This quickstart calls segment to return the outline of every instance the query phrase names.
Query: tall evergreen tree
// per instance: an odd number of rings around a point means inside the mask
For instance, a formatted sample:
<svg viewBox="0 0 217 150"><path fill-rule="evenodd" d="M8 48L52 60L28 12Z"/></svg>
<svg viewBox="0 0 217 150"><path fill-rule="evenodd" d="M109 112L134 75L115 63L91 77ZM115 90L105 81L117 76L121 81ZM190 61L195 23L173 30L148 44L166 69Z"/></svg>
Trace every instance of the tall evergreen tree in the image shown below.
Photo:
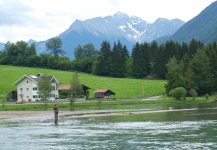
<svg viewBox="0 0 217 150"><path fill-rule="evenodd" d="M165 75L167 71L166 64L168 60L168 59L165 55L165 45L163 44L161 44L157 50L155 54L156 55L155 57L154 66L154 70L155 74L159 77L158 78L164 79L165 77Z"/></svg>
<svg viewBox="0 0 217 150"><path fill-rule="evenodd" d="M111 52L110 43L106 41L103 41L101 45L99 57L98 56L97 62L95 66L94 74L95 73L97 75L105 76L109 76L110 75L111 67Z"/></svg>
<svg viewBox="0 0 217 150"><path fill-rule="evenodd" d="M191 57L196 53L198 49L202 49L203 48L203 44L201 42L194 39L192 39L189 45L188 49L188 53L190 57Z"/></svg>
<svg viewBox="0 0 217 150"><path fill-rule="evenodd" d="M132 76L136 78L140 78L144 76L141 75L141 62L142 62L141 58L142 60L141 55L141 45L137 42L135 46L133 47L132 54L132 60L133 58L132 65Z"/></svg>
<svg viewBox="0 0 217 150"><path fill-rule="evenodd" d="M183 74L185 81L185 86L184 86L187 92L190 92L191 90L195 90L194 78L194 74L192 70L192 65L190 61L190 56L188 54L184 54L186 55L184 56L182 61L183 67Z"/></svg>
<svg viewBox="0 0 217 150"><path fill-rule="evenodd" d="M213 43L212 47L210 51L210 62L212 77L212 91L216 91L217 89L217 48L216 43Z"/></svg>
<svg viewBox="0 0 217 150"><path fill-rule="evenodd" d="M166 93L169 94L169 93L172 89L180 87L184 87L185 83L184 76L183 78L182 71L182 67L178 62L175 56L173 56L173 57L169 59L168 63L166 64L168 72L166 74L167 84L165 85Z"/></svg>
<svg viewBox="0 0 217 150"><path fill-rule="evenodd" d="M143 44L143 60L145 72L145 76L150 75L151 70L150 61L150 45L146 42L144 43Z"/></svg>
<svg viewBox="0 0 217 150"><path fill-rule="evenodd" d="M151 74L154 75L156 74L155 69L156 64L157 60L157 58L158 46L156 41L152 41L154 42L151 42L150 49L150 60Z"/></svg>
<svg viewBox="0 0 217 150"><path fill-rule="evenodd" d="M192 68L194 75L194 81L196 85L196 89L199 95L208 94L210 93L211 87L211 72L210 61L205 51L206 50L198 49L196 53L193 57L192 62Z"/></svg>
<svg viewBox="0 0 217 150"><path fill-rule="evenodd" d="M113 52L112 50L111 65L111 76L116 77L125 77L126 73L126 66L127 56L126 52L127 50L125 45L123 49L123 47L119 40L118 43L114 43Z"/></svg>

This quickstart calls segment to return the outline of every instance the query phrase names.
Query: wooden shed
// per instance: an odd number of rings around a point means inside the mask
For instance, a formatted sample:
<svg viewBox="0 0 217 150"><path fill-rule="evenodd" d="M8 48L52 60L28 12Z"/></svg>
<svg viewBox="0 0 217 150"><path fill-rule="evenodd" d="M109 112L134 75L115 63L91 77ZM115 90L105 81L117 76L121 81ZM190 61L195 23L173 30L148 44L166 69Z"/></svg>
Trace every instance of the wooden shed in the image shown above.
<svg viewBox="0 0 217 150"><path fill-rule="evenodd" d="M89 93L88 89L92 89L91 88L83 84L81 84L84 94L85 99L88 99L89 95ZM60 90L69 90L71 87L71 85L61 85L63 86L59 86L58 89L58 90L62 91Z"/></svg>
<svg viewBox="0 0 217 150"><path fill-rule="evenodd" d="M112 91L108 89L99 89L94 92L94 97L97 98L110 98L111 94L112 95L116 96L114 95L117 94Z"/></svg>

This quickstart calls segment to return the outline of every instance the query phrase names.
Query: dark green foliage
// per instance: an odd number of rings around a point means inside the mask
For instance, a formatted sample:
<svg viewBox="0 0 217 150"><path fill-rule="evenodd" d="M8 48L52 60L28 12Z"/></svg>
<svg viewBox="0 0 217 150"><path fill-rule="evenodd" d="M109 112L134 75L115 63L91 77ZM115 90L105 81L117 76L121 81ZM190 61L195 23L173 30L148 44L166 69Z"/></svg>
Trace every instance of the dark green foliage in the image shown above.
<svg viewBox="0 0 217 150"><path fill-rule="evenodd" d="M212 79L212 90L215 91L217 90L217 48L216 43L212 43L214 44L209 48L211 49L210 54L210 63L211 69L212 77L211 81Z"/></svg>
<svg viewBox="0 0 217 150"><path fill-rule="evenodd" d="M136 43L136 44L133 49L132 54L132 60L133 58L132 67L132 76L136 78L143 78L150 74L151 70L150 72L151 67L150 62L150 45L147 43L142 44Z"/></svg>
<svg viewBox="0 0 217 150"><path fill-rule="evenodd" d="M166 69L166 65L167 61L168 61L164 55L165 55L165 46L163 43L162 46L161 44L157 50L156 49L154 56L155 54L155 58L153 62L154 63L153 67L154 65L154 74L158 76L157 77L161 79L165 79L165 75L167 71Z"/></svg>
<svg viewBox="0 0 217 150"><path fill-rule="evenodd" d="M101 45L100 54L95 65L95 68L94 73L97 75L106 76L110 75L111 67L111 59L112 51L111 53L110 43L106 41L103 41Z"/></svg>
<svg viewBox="0 0 217 150"><path fill-rule="evenodd" d="M196 39L192 39L189 45L188 52L187 50L187 54L191 57L195 54L198 49L202 49L203 48L203 44L199 41L194 40Z"/></svg>
<svg viewBox="0 0 217 150"><path fill-rule="evenodd" d="M192 64L190 60L190 58L188 54L185 54L183 60L182 59L183 68L182 73L184 77L185 82L185 86L184 84L185 89L189 92L190 90L195 88L194 77L194 73L192 69Z"/></svg>
<svg viewBox="0 0 217 150"><path fill-rule="evenodd" d="M70 97L71 91L72 90L60 90L59 93L59 98L61 99L65 99L69 97Z"/></svg>
<svg viewBox="0 0 217 150"><path fill-rule="evenodd" d="M142 76L140 71L141 71L140 67L141 63L140 57L141 55L141 51L140 53L141 49L141 45L139 43L135 43L137 44L133 47L132 54L133 61L132 64L132 76L136 78L140 78L144 76Z"/></svg>
<svg viewBox="0 0 217 150"><path fill-rule="evenodd" d="M211 76L212 78L211 72L210 61L205 51L200 49L199 49L193 57L192 62L192 70L194 74L194 78L195 88L197 90L199 95L204 95L202 94L210 93L211 89Z"/></svg>
<svg viewBox="0 0 217 150"><path fill-rule="evenodd" d="M83 46L79 45L74 49L74 55L76 60L80 60L86 58L90 58L98 56L98 52L95 48L93 44L89 43L87 44L86 44L82 47Z"/></svg>
<svg viewBox="0 0 217 150"><path fill-rule="evenodd" d="M178 87L173 89L169 92L169 95L173 97L178 100L182 99L181 98L185 99L187 93L185 89L182 87Z"/></svg>
<svg viewBox="0 0 217 150"><path fill-rule="evenodd" d="M126 73L127 65L126 63L127 59L127 52L126 54L127 50L125 45L124 48L120 42L119 40L118 43L114 43L111 59L111 71L110 75L113 77L118 77L120 78L125 77Z"/></svg>
<svg viewBox="0 0 217 150"><path fill-rule="evenodd" d="M62 42L60 38L54 37L56 38L52 38L50 39L46 42L46 46L47 50L51 51L51 55L52 53L55 58L56 58L60 55L58 54L64 55L65 53L65 51L61 49L62 45Z"/></svg>
<svg viewBox="0 0 217 150"><path fill-rule="evenodd" d="M99 54L99 53L90 42L89 44L85 44L82 48L79 44L74 50L74 52L75 58L72 63L72 70L83 72L90 73L92 73L93 68L93 64L95 63L97 58Z"/></svg>
<svg viewBox="0 0 217 150"><path fill-rule="evenodd" d="M190 90L190 94L193 98L194 100L195 98L198 94L197 94L196 90L192 89Z"/></svg>
<svg viewBox="0 0 217 150"><path fill-rule="evenodd" d="M172 57L168 62L166 66L167 66L168 72L166 75L167 83L165 86L166 92L168 95L170 91L175 88L180 87L184 87L185 83L185 82L184 78L182 74L182 65L178 63L176 58L174 57Z"/></svg>

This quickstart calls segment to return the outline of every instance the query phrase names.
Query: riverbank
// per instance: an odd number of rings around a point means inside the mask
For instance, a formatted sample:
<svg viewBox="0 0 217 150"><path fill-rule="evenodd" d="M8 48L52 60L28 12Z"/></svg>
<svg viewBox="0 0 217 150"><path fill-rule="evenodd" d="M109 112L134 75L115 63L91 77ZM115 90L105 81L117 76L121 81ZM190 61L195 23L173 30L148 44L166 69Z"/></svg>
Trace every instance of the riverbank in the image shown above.
<svg viewBox="0 0 217 150"><path fill-rule="evenodd" d="M129 109L127 110L96 110L78 111L63 111L59 113L59 118L76 118L93 117L102 116L121 115L128 115L141 113L154 112L154 110L148 109ZM34 119L32 120L38 119L42 119L53 118L53 112L51 111L0 111L0 119L19 119L23 120Z"/></svg>
<svg viewBox="0 0 217 150"><path fill-rule="evenodd" d="M101 116L123 115L141 114L150 113L164 112L171 111L176 111L191 110L195 110L199 108L183 109L176 109L176 110L168 108L169 109L164 110L160 110L144 109L137 109L119 110L97 110L79 111L68 111L60 112L59 114L59 118L85 118ZM34 120L41 119L39 120L49 119L47 118L52 119L53 117L53 112L49 111L0 111L0 119L10 119L15 120L13 119L20 120Z"/></svg>

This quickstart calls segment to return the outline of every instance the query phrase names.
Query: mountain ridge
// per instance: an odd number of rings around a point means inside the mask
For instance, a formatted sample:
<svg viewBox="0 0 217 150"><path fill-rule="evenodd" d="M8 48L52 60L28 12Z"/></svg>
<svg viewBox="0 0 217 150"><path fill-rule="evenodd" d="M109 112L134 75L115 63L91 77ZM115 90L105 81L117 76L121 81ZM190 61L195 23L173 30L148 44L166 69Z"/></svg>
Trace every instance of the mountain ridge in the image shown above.
<svg viewBox="0 0 217 150"><path fill-rule="evenodd" d="M78 45L83 45L88 43L92 43L96 49L100 49L100 45L104 40L109 41L111 45L118 40L120 40L122 44L126 45L129 51L131 52L133 46L137 42L150 42L159 37L167 35L171 35L181 27L184 23L184 21L177 19L169 20L164 18L157 20L153 23L149 23L141 18L134 16L130 16L125 13L117 12L113 16L99 17L88 19L83 21L77 20L72 23L69 28L59 35L63 42L63 49L69 52L73 53L73 49Z"/></svg>
<svg viewBox="0 0 217 150"><path fill-rule="evenodd" d="M119 40L122 44L127 46L129 52L133 51L132 50L133 46L137 42L150 42L160 37L171 35L177 31L185 22L179 19L175 19L169 20L165 18L158 18L154 23L150 23L136 16L129 16L127 13L123 13L119 11L113 15L102 17L97 17L89 19L82 21L78 19L73 22L69 27L69 28L55 37L59 37L62 41L62 49L66 51L66 56L73 59L73 51L78 45L82 46L86 44L91 43L95 46L95 48L99 50L102 42L106 40L106 41L110 42L111 46ZM43 41L35 42L37 54L48 53L45 44L47 40ZM30 39L28 43L32 43L34 40Z"/></svg>
<svg viewBox="0 0 217 150"><path fill-rule="evenodd" d="M212 3L207 7L203 10L196 16L187 22L176 32L172 35L168 37L163 37L159 39L156 40L159 44L162 43L166 42L167 40L171 40L175 41L179 43L185 42L188 43L193 39L195 39L201 42L206 45L208 43L217 41L217 33L216 35L217 29L217 1L216 1Z"/></svg>

